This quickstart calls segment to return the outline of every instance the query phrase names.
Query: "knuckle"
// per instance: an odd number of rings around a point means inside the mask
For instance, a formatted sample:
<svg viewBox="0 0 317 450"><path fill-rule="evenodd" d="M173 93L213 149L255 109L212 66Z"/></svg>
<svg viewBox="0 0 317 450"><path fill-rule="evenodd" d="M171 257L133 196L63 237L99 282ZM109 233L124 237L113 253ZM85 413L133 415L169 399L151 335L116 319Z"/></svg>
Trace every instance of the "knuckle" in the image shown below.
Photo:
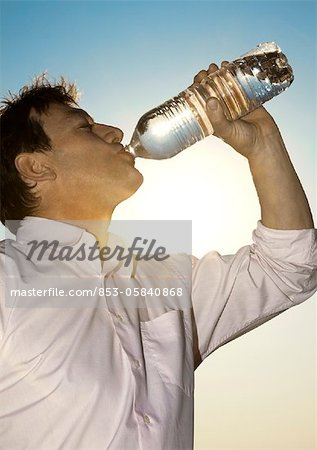
<svg viewBox="0 0 317 450"><path fill-rule="evenodd" d="M218 70L218 67L215 63L211 63L208 68L208 73L211 73Z"/></svg>

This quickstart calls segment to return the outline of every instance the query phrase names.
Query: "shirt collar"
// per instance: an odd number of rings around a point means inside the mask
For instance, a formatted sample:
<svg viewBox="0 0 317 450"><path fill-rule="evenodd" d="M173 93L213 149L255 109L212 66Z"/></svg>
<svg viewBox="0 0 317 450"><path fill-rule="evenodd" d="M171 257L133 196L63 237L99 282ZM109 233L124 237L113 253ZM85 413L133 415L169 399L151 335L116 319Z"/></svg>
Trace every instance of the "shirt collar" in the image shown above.
<svg viewBox="0 0 317 450"><path fill-rule="evenodd" d="M82 228L62 222L40 217L26 216L21 222L16 235L17 242L24 244L33 240L43 241L41 240L57 240L61 246L66 245L76 245L83 238L92 242L93 244L96 240L95 237Z"/></svg>
<svg viewBox="0 0 317 450"><path fill-rule="evenodd" d="M95 236L81 227L45 218L31 216L27 216L21 222L16 235L16 240L18 244L24 245L33 240L40 242L44 240L51 241L58 240L58 247L70 246L75 250L84 243L86 248L93 247L96 242ZM94 260L85 259L85 263L93 265L97 271L105 275L109 275L115 272L120 272L120 276L131 277L134 269L135 260L133 258L129 264L125 266L124 261L118 261L115 256L111 259L102 261L98 258ZM127 248L127 243L118 235L108 232L108 238L107 247L113 249L117 246Z"/></svg>

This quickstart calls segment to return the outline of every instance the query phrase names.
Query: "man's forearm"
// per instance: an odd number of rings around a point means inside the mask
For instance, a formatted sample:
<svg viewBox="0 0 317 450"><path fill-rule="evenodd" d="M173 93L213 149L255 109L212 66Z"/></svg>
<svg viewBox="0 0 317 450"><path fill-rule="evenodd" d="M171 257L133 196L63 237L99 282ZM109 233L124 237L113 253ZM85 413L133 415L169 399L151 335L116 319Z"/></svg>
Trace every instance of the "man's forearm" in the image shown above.
<svg viewBox="0 0 317 450"><path fill-rule="evenodd" d="M274 138L271 144L268 142L267 148L263 148L248 159L250 168L258 195L261 207L261 221L265 227L277 229L306 229L314 227L313 219L307 199L305 194L282 140L277 142Z"/></svg>
<svg viewBox="0 0 317 450"><path fill-rule="evenodd" d="M207 112L214 129L214 135L222 139L239 153L248 159L251 171L260 202L261 208L261 218L263 225L269 228L290 230L295 229L310 229L314 227L312 216L306 196L288 155L279 130L273 118L263 106L256 109L240 119L234 120L228 120L219 101L211 96L207 103Z"/></svg>

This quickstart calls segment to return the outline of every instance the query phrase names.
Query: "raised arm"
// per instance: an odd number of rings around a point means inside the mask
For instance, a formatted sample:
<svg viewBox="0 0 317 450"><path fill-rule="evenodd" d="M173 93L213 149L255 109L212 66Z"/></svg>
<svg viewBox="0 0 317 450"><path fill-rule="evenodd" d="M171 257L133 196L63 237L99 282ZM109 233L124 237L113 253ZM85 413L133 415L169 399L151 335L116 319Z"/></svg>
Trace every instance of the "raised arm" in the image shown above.
<svg viewBox="0 0 317 450"><path fill-rule="evenodd" d="M235 121L228 121L223 112L220 102L212 97L207 103L207 111L215 131L215 136L219 137L248 159L250 168L261 206L261 222L268 228L289 230L296 229L308 229L314 227L313 219L306 196L291 161L276 123L263 106L259 108L242 118ZM201 71L193 81L198 82L206 75L206 71ZM210 64L208 73L219 69L215 64ZM227 64L223 61L222 65Z"/></svg>

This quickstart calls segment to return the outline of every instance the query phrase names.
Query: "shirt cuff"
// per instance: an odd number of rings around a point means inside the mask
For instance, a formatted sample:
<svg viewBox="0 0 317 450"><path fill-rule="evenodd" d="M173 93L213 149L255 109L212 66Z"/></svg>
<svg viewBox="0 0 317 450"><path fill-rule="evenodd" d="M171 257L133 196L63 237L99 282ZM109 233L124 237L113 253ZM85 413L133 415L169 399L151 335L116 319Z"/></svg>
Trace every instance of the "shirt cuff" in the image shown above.
<svg viewBox="0 0 317 450"><path fill-rule="evenodd" d="M274 259L281 259L281 260L296 264L308 264L313 266L317 266L317 230L313 228L309 229L293 230L285 230L268 228L259 220L257 223L257 228L253 231L252 236L253 241L263 252L268 257Z"/></svg>

